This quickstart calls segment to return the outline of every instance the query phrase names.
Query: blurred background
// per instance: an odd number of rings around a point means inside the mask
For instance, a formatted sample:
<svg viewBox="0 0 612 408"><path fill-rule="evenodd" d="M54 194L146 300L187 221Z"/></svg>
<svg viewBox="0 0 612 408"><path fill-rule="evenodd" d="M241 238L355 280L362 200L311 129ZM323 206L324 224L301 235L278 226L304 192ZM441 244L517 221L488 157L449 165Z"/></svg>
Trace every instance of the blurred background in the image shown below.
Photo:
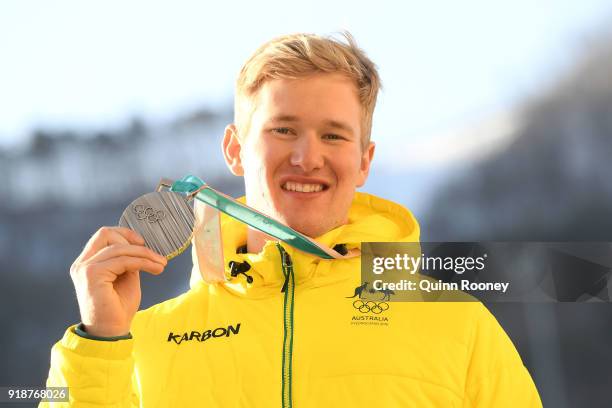
<svg viewBox="0 0 612 408"><path fill-rule="evenodd" d="M220 144L224 126L232 121L233 83L243 62L259 45L275 36L301 31L329 34L347 28L379 68L384 87L374 117L373 139L378 145L370 179L362 190L397 201L411 209L421 224L423 241L443 240L612 241L612 16L612 2L601 0L561 1L538 0L445 2L335 2L315 0L300 4L266 0L241 4L232 2L162 1L101 2L8 0L0 3L0 307L0 385L43 385L48 373L50 349L69 325L79 321L76 299L68 270L90 236L102 225L116 225L123 209L137 196L153 190L161 177L178 178L191 173L232 196L242 195L242 180L232 176L221 161ZM546 407L609 407L612 378L612 308L609 302L593 299L583 303L487 305L510 335L533 377ZM171 263L159 278L143 274L143 309L187 290L192 259L189 250Z"/></svg>

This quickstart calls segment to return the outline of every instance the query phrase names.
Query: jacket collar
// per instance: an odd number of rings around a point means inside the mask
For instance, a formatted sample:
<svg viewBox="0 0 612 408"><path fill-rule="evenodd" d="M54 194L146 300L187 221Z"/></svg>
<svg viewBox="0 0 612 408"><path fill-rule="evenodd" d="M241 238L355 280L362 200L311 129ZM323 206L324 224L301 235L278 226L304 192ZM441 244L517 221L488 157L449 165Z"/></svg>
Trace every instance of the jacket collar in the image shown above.
<svg viewBox="0 0 612 408"><path fill-rule="evenodd" d="M348 223L334 229L315 239L319 243L332 247L338 244L345 244L347 248L360 248L361 242L400 242L405 241L418 242L420 232L418 223L410 211L398 204L366 193L356 192L349 212ZM239 221L222 213L220 222L223 245L223 260L225 268L226 282L221 283L226 289L238 295L246 295L255 297L266 296L279 291L284 281L279 250L277 241L267 241L260 253L238 253L240 248L246 244L248 227ZM326 281L330 278L342 279L341 273L333 272L332 263L339 262L348 262L343 260L324 260L296 249L284 243L280 243L292 259L296 285L307 281L318 280ZM230 276L230 261L241 263L247 261L250 267L246 274L253 277L253 284L247 284L245 275ZM201 284L202 280L198 265L196 253L194 249L192 254L194 262L190 283L191 287ZM237 200L245 203L244 196Z"/></svg>

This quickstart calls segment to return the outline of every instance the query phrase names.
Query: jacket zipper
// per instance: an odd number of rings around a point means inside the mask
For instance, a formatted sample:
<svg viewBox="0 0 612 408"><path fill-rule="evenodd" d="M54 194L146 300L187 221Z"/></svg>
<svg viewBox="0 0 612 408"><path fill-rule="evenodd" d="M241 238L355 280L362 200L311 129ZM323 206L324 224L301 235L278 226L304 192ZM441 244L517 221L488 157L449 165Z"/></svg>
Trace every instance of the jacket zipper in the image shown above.
<svg viewBox="0 0 612 408"><path fill-rule="evenodd" d="M281 257L282 268L285 279L283 286L281 290L284 294L283 315L283 320L284 324L282 366L282 408L292 408L292 366L293 332L294 291L295 287L292 261L289 255L279 243L277 244Z"/></svg>

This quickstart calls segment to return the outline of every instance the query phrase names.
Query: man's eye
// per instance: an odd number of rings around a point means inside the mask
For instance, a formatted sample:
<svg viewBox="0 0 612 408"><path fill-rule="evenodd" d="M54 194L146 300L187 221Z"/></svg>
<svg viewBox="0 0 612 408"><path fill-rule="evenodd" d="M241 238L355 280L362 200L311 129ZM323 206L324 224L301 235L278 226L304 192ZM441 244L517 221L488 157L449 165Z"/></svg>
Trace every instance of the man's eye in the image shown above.
<svg viewBox="0 0 612 408"><path fill-rule="evenodd" d="M280 127L282 128L275 128L273 130L272 128L273 132L279 133L284 135L289 134L291 130L290 129L285 127Z"/></svg>
<svg viewBox="0 0 612 408"><path fill-rule="evenodd" d="M327 134L324 136L326 139L335 140L340 140L345 139L341 136L336 134Z"/></svg>

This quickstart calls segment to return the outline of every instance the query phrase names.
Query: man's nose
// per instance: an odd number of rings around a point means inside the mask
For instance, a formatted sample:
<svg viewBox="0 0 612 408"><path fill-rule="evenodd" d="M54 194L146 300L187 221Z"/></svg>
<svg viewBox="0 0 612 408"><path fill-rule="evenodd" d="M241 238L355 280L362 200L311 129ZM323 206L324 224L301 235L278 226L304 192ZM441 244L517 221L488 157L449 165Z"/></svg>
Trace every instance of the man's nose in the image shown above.
<svg viewBox="0 0 612 408"><path fill-rule="evenodd" d="M294 144L291 155L291 165L301 167L304 172L309 172L323 167L325 159L323 150L317 138L313 136L305 136L299 138Z"/></svg>

